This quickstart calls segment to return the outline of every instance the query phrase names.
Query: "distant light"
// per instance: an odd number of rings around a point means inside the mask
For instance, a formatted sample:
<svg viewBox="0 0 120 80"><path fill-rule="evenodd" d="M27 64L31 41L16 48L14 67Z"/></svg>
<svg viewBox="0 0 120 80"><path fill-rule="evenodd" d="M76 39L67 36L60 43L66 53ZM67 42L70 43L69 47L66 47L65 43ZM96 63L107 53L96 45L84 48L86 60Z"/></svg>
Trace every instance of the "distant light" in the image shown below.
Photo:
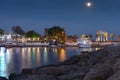
<svg viewBox="0 0 120 80"><path fill-rule="evenodd" d="M86 44L86 41L83 41L83 44Z"/></svg>
<svg viewBox="0 0 120 80"><path fill-rule="evenodd" d="M92 3L91 2L87 2L86 5L87 7L91 7L92 5Z"/></svg>

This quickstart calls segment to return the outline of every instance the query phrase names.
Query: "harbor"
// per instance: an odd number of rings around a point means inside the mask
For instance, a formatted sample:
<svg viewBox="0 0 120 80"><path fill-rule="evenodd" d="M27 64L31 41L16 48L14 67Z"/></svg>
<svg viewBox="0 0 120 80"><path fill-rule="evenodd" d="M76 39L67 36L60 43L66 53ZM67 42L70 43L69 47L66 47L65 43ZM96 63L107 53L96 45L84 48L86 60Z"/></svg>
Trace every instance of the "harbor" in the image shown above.
<svg viewBox="0 0 120 80"><path fill-rule="evenodd" d="M49 47L49 43L44 43L38 42L26 43L28 42L24 43L0 43L0 47ZM91 42L91 46L89 47L101 47L109 45L119 45L120 43L120 42ZM73 43L67 42L64 43L66 44L58 44L55 46L60 47L80 47L77 42L71 42ZM84 46L82 47L87 47L85 46Z"/></svg>
<svg viewBox="0 0 120 80"><path fill-rule="evenodd" d="M35 68L23 68L21 73L17 74L15 73L11 73L9 76L9 80L27 80L31 79L36 80L36 79L53 80L71 80L75 79L86 80L116 80L118 79L117 75L119 75L119 59L119 55L120 55L118 51L119 51L120 47L119 45L115 46L107 46L103 48L99 49L97 49L94 51L92 51L84 53L80 53L76 55L73 55L67 59L65 59L65 54L64 57L62 56L64 52L62 49L61 58L62 62L55 64L50 64L48 65ZM74 54L75 54L76 51L73 51ZM73 49L74 50L73 48L69 49L69 50ZM70 54L71 50L69 53ZM49 61L48 59L47 61Z"/></svg>
<svg viewBox="0 0 120 80"><path fill-rule="evenodd" d="M63 62L73 56L81 54L81 52L86 51L94 51L99 49L101 48L86 48L70 47L11 47L13 48L0 47L0 60L1 68L2 68L0 72L0 76L2 76L8 78L11 73L15 73L18 74L23 70L21 69L28 68L35 68L41 66L45 66L53 64L55 65L56 64L60 64L58 63Z"/></svg>
<svg viewBox="0 0 120 80"><path fill-rule="evenodd" d="M0 80L120 80L120 21L120 0L0 0Z"/></svg>

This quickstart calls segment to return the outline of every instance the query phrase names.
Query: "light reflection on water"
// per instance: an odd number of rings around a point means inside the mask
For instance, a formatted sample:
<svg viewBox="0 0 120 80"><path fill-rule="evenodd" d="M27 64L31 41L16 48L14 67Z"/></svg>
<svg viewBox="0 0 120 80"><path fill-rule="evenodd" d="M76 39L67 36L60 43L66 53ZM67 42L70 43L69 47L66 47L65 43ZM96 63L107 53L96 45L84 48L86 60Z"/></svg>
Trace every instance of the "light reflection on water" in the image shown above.
<svg viewBox="0 0 120 80"><path fill-rule="evenodd" d="M57 63L62 62L67 59L74 55L76 55L80 54L81 51L88 50L93 50L93 49L95 50L96 48L86 48L88 49L84 48L70 47L57 47L53 48L45 47L24 47L18 48L20 47L9 48L7 49L3 47L0 47L0 76L8 77L10 73L20 73L23 68L33 68L46 65L53 64L59 64Z"/></svg>

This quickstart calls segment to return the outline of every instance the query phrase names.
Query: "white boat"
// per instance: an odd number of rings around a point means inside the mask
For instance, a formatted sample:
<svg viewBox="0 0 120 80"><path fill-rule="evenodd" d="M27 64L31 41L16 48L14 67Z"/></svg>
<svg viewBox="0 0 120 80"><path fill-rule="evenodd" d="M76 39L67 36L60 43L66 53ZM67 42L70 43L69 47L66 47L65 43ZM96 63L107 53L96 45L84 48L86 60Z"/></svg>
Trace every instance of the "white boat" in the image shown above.
<svg viewBox="0 0 120 80"><path fill-rule="evenodd" d="M57 45L58 45L56 40L54 39L49 42L49 47L57 47Z"/></svg>
<svg viewBox="0 0 120 80"><path fill-rule="evenodd" d="M91 41L89 38L79 38L78 41L78 43L77 43L79 47L91 47L92 42Z"/></svg>

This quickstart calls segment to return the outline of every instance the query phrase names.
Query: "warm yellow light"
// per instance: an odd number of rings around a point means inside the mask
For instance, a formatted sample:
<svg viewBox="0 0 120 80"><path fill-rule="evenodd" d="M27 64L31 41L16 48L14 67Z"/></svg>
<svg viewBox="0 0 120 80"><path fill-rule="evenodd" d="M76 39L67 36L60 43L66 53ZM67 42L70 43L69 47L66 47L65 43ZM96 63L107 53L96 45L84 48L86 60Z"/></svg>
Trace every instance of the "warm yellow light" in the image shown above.
<svg viewBox="0 0 120 80"><path fill-rule="evenodd" d="M60 53L60 60L61 62L65 60L66 58L66 53L64 48L61 48Z"/></svg>

